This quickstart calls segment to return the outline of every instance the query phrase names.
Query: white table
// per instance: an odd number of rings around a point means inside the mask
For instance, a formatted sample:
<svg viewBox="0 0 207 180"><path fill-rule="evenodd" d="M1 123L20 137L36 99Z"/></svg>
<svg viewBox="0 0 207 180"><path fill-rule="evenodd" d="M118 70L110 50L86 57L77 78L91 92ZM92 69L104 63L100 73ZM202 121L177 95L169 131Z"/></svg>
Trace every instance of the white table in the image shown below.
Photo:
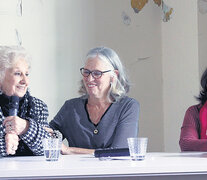
<svg viewBox="0 0 207 180"><path fill-rule="evenodd" d="M194 180L202 180L207 179L207 153L200 153L196 152L192 153L148 153L144 161L132 161L127 157L123 157L112 159L104 160L100 160L89 155L66 155L60 157L59 161L53 162L46 162L43 156L12 157L0 158L0 179L85 179L89 180L100 179L122 179L126 180L131 179L146 180L150 179L154 180L175 179L185 180L183 179Z"/></svg>

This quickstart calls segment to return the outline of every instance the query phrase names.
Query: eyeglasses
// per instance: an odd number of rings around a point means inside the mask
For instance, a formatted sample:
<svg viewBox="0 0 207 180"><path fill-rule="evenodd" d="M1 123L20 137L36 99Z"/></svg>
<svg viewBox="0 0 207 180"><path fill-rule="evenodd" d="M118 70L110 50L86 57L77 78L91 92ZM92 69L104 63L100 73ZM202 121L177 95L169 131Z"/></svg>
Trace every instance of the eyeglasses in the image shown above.
<svg viewBox="0 0 207 180"><path fill-rule="evenodd" d="M101 78L102 74L105 73L109 72L112 70L102 71L97 70L91 71L87 69L81 68L80 70L81 74L85 77L87 77L91 74L93 78L97 79L100 78Z"/></svg>

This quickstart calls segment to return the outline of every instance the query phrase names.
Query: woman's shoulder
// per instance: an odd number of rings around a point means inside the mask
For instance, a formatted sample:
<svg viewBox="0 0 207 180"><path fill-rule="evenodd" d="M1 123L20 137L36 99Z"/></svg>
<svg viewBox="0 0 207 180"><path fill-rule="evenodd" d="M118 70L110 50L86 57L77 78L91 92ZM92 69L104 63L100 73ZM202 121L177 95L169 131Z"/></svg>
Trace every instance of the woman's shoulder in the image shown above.
<svg viewBox="0 0 207 180"><path fill-rule="evenodd" d="M37 106L47 106L45 102L42 100L40 100L40 99L33 96L30 96L31 99L33 103Z"/></svg>
<svg viewBox="0 0 207 180"><path fill-rule="evenodd" d="M131 108L132 107L140 109L139 108L140 106L138 101L134 98L127 96L125 96L122 98L117 102L116 103L119 107L128 108L126 107Z"/></svg>
<svg viewBox="0 0 207 180"><path fill-rule="evenodd" d="M120 103L131 103L138 104L139 106L139 102L135 99L131 97L127 96L124 96L120 101Z"/></svg>
<svg viewBox="0 0 207 180"><path fill-rule="evenodd" d="M76 105L85 104L86 101L86 97L85 99L82 95L82 97L78 97L66 100L64 104L64 105L68 105L66 106L71 105Z"/></svg>
<svg viewBox="0 0 207 180"><path fill-rule="evenodd" d="M186 113L195 113L199 112L199 111L202 106L201 104L196 104L194 105L193 105L187 108Z"/></svg>

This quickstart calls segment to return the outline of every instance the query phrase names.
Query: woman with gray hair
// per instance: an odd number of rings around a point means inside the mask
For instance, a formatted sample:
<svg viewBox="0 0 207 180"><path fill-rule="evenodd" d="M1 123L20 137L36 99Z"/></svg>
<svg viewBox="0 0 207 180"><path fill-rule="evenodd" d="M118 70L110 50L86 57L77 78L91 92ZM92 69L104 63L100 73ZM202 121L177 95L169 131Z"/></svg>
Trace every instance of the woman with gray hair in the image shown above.
<svg viewBox="0 0 207 180"><path fill-rule="evenodd" d="M127 137L136 137L138 134L138 128L139 106L138 102L134 99L127 96L129 89L129 83L122 64L118 56L114 50L106 47L97 47L89 51L86 57L86 61L84 67L80 69L83 78L81 81L81 86L79 91L82 95L81 97L72 99L65 102L65 103L55 117L50 123L50 127L55 130L59 130L67 140L70 147L64 146L63 144L62 154L85 153L93 153L96 148L122 148L127 147Z"/></svg>
<svg viewBox="0 0 207 180"><path fill-rule="evenodd" d="M42 127L47 126L48 127L47 119L48 115L48 110L46 104L40 100L34 97L32 97L28 91L29 79L30 57L23 47L19 46L0 46L0 156L17 155L43 155L43 149L41 141L43 137L48 137L49 133Z"/></svg>

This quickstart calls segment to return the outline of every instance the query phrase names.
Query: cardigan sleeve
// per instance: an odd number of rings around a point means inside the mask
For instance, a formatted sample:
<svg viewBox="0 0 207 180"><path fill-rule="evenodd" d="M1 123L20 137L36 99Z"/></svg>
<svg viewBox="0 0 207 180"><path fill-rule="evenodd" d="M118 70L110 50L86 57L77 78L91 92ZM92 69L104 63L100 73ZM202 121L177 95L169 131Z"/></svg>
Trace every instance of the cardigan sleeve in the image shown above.
<svg viewBox="0 0 207 180"><path fill-rule="evenodd" d="M47 120L48 114L48 109L46 104L40 100L36 98L33 97L35 106L34 109L35 112L33 113L37 116L33 119L34 118L26 118L29 122L29 127L28 131L24 134L20 135L20 137L24 142L30 149L33 153L35 155L42 155L44 154L42 142L42 138L50 136L48 132L43 128L45 127L49 127Z"/></svg>
<svg viewBox="0 0 207 180"><path fill-rule="evenodd" d="M7 156L6 150L5 137L5 129L2 124L3 124L4 117L2 112L0 109L0 156Z"/></svg>
<svg viewBox="0 0 207 180"><path fill-rule="evenodd" d="M181 151L207 151L207 139L200 139L200 134L199 136L200 128L199 117L199 113L198 106L192 106L188 108L185 115L182 127L181 126L181 131L179 144L180 144Z"/></svg>
<svg viewBox="0 0 207 180"><path fill-rule="evenodd" d="M0 140L0 157L3 156L7 156L6 149L5 139L1 137Z"/></svg>

